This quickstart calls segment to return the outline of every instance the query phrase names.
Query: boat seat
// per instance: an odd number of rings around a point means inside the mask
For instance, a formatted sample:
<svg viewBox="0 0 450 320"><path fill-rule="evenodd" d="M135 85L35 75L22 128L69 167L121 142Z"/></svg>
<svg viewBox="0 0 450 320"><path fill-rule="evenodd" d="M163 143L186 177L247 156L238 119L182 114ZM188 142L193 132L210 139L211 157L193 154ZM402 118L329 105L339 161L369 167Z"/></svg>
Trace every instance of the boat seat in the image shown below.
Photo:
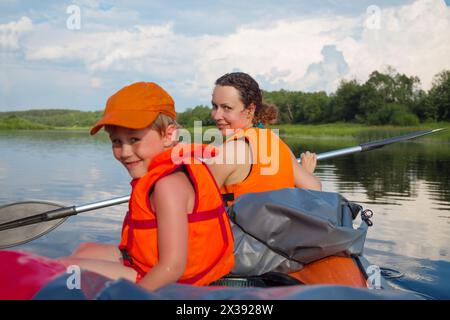
<svg viewBox="0 0 450 320"><path fill-rule="evenodd" d="M262 275L256 276L245 276L245 277L237 275L228 275L216 281L211 284L213 286L241 287L268 287L283 286L302 285L303 283L299 280L286 274L278 272L269 272Z"/></svg>

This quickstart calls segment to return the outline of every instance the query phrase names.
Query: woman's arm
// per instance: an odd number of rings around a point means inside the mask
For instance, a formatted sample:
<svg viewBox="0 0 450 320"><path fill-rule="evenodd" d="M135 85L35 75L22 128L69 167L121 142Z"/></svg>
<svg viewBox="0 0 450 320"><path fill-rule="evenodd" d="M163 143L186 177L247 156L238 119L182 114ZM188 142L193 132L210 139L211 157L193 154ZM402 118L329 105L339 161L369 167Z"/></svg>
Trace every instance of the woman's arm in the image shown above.
<svg viewBox="0 0 450 320"><path fill-rule="evenodd" d="M297 188L301 188L320 191L322 190L320 179L307 171L303 166L299 164L296 158L292 152L291 154L293 163L293 167L294 175L295 185Z"/></svg>
<svg viewBox="0 0 450 320"><path fill-rule="evenodd" d="M139 283L139 285L149 290L155 290L168 284L176 282L180 278L184 272L186 267L188 251L188 213L192 212L195 196L193 188L186 175L182 172L177 172L163 178L156 183L152 198L152 202L157 216L158 226L158 242L159 262L154 266L150 272L145 275Z"/></svg>

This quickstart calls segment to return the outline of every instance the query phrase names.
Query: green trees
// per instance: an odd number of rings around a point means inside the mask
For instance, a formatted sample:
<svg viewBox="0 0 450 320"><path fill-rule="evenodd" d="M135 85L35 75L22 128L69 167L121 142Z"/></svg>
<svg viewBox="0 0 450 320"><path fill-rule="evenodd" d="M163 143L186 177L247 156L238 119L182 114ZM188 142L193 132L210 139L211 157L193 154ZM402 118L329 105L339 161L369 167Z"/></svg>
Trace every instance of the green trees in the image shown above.
<svg viewBox="0 0 450 320"><path fill-rule="evenodd" d="M318 123L323 122L326 118L325 113L327 109L327 105L329 104L329 98L324 90L319 92L312 93L304 95L303 104L303 114L305 122L312 123Z"/></svg>
<svg viewBox="0 0 450 320"><path fill-rule="evenodd" d="M427 110L427 114L432 120L439 121L450 121L450 70L444 70L436 75L434 78L433 85L428 94L426 104L428 108Z"/></svg>
<svg viewBox="0 0 450 320"><path fill-rule="evenodd" d="M9 115L4 117L0 117L0 130L32 130L49 129L49 127L44 125L31 122L27 120L23 119L20 118L15 115Z"/></svg>
<svg viewBox="0 0 450 320"><path fill-rule="evenodd" d="M194 127L194 121L202 121L202 126L207 126L214 125L214 121L211 118L211 110L208 106L200 105L193 108L188 108L186 111L177 113L177 122L184 127Z"/></svg>
<svg viewBox="0 0 450 320"><path fill-rule="evenodd" d="M342 80L335 92L329 95L325 92L307 92L282 90L269 92L263 90L263 98L266 103L275 104L279 109L278 124L287 124L304 123L309 124L343 122L349 122L376 125L383 125L387 124L401 126L416 125L420 122L435 121L450 121L450 70L445 70L435 75L431 89L427 91L420 89L420 79L415 76L409 76L399 73L392 68L388 68L386 72L373 71L365 83L360 83L356 80ZM0 129L23 128L78 127L90 127L101 117L102 111L85 112L74 110L48 109L11 112L0 112ZM202 121L203 126L211 126L215 124L211 117L211 108L202 104L178 113L177 120L183 127L192 127L195 121Z"/></svg>
<svg viewBox="0 0 450 320"><path fill-rule="evenodd" d="M419 88L420 80L416 77L409 77L403 74L396 73L394 69L390 68L386 74L381 73L377 71L372 72L369 78L363 86L364 88L360 103L361 111L359 115L359 120L364 123L373 124L413 125L419 124L419 118L413 112L414 107L420 96Z"/></svg>
<svg viewBox="0 0 450 320"><path fill-rule="evenodd" d="M295 92L289 91L283 90L275 91L271 92L263 91L263 100L267 103L276 105L278 108L278 123L291 123L300 122L303 117L301 107L301 96L305 93L299 92Z"/></svg>
<svg viewBox="0 0 450 320"><path fill-rule="evenodd" d="M327 109L327 105L329 102L329 98L324 91L318 92L310 93L281 90L280 91L268 92L265 91L263 96L266 103L275 104L278 108L279 112L278 119L278 123L319 123L325 121L325 113Z"/></svg>
<svg viewBox="0 0 450 320"><path fill-rule="evenodd" d="M416 125L420 122L431 120L443 120L448 119L448 112L450 105L450 71L444 71L437 75L432 89L427 93L420 89L420 78L398 73L392 68L388 68L386 73L375 71L371 73L368 79L364 84L360 84L355 80L341 82L335 94L331 96L330 109L328 120L333 121L360 122L358 123L373 124L412 125Z"/></svg>
<svg viewBox="0 0 450 320"><path fill-rule="evenodd" d="M362 84L355 80L342 80L335 93L328 95L324 92L305 93L307 92L281 90L272 92L264 92L265 101L277 105L279 109L279 123L318 123L351 122L378 125L386 124L403 126L414 125L427 121L450 121L450 71L444 71L435 76L432 88L427 93L420 88L420 79L415 76L409 76L397 72L391 67L384 73L377 71L372 72L366 82Z"/></svg>
<svg viewBox="0 0 450 320"><path fill-rule="evenodd" d="M10 112L4 112L0 113L0 119L4 119L8 117L13 116L27 121L31 123L42 125L45 127L90 127L101 117L102 113L101 111L91 111L85 112L76 110L58 109L40 109L38 110L34 110Z"/></svg>
<svg viewBox="0 0 450 320"><path fill-rule="evenodd" d="M331 96L329 105L330 105L329 109L327 112L327 118L332 122L340 121L349 122L353 122L357 120L357 115L361 113L360 109L361 101L363 94L364 88L355 80L348 81L342 80L335 94Z"/></svg>

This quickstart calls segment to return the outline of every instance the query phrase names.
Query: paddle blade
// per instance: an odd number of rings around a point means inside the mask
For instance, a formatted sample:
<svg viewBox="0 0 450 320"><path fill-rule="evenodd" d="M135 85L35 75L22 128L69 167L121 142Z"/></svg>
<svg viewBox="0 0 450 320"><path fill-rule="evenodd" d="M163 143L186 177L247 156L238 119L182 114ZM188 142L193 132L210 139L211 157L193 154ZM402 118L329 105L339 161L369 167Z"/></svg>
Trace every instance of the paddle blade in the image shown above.
<svg viewBox="0 0 450 320"><path fill-rule="evenodd" d="M11 229L0 231L0 249L7 248L26 243L35 239L49 232L64 222L66 218L57 219L49 221L41 222L23 226L19 226ZM56 203L41 201L28 201L5 205L0 207L0 224L6 223L29 217L52 210L58 209L64 207L61 205Z"/></svg>

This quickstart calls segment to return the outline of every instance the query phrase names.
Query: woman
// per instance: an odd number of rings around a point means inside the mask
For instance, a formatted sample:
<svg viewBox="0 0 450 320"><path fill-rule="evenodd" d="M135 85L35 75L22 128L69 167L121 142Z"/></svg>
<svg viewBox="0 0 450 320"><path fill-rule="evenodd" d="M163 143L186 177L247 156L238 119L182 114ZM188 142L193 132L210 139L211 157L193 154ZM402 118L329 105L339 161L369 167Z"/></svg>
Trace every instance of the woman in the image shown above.
<svg viewBox="0 0 450 320"><path fill-rule="evenodd" d="M215 163L210 163L209 166L223 194L229 205L240 195L250 192L258 192L275 190L284 188L295 187L316 190L321 190L320 180L312 174L315 168L317 159L315 154L310 153L302 154L302 166L297 162L296 158L288 146L274 133L269 129L263 128L276 120L277 114L276 107L264 104L262 100L262 94L258 84L252 77L245 73L239 72L233 72L225 75L216 80L212 98L212 115L217 127L226 138L225 142L222 146Z"/></svg>

